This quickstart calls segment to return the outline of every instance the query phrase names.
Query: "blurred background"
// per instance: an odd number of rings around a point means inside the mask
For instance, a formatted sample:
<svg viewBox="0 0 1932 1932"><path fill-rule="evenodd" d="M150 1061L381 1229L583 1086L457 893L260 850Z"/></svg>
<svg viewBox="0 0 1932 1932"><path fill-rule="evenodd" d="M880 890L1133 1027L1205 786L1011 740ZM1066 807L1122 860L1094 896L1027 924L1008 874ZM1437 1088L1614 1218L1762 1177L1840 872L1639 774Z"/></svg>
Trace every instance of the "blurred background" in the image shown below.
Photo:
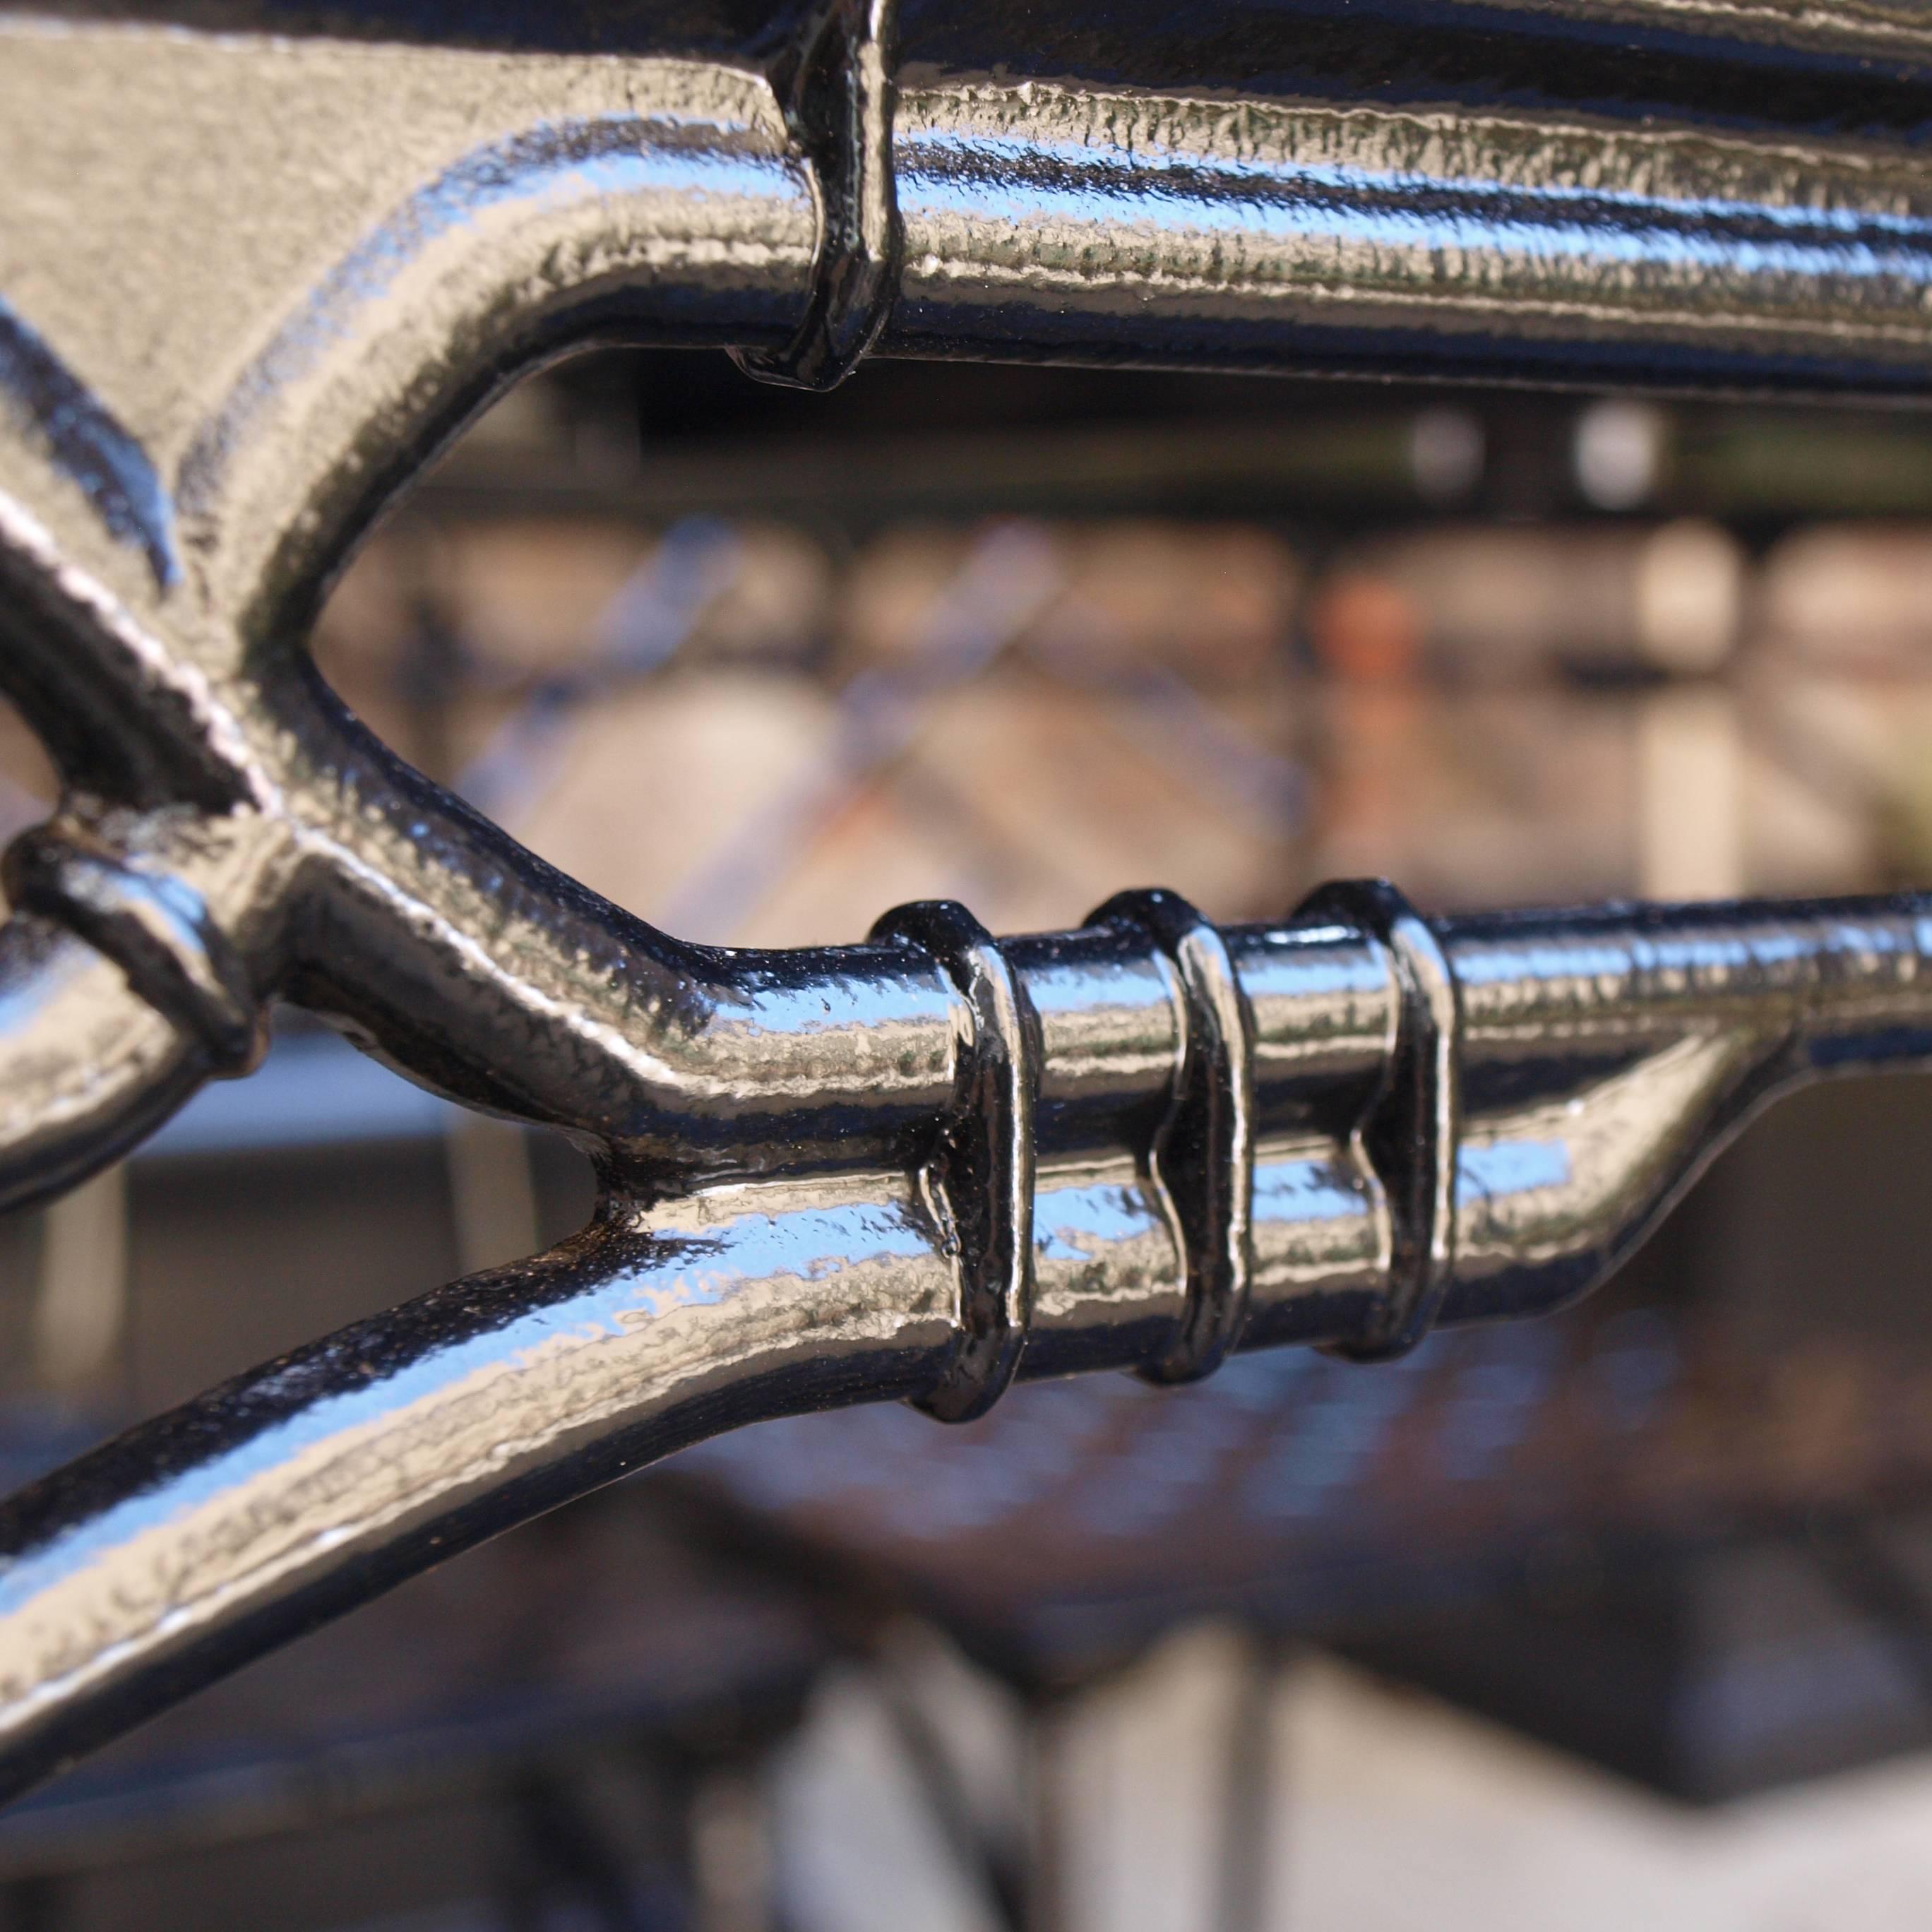
<svg viewBox="0 0 1932 1932"><path fill-rule="evenodd" d="M1124 1378L1024 1389L964 1430L880 1408L743 1431L500 1539L242 1675L0 1816L0 1924L35 1928L691 1928L691 1932L1255 1932L1654 1925L1715 1932L1922 1927L1932 1912L1932 1196L1922 1180L1932 1082L1850 1082L1789 1101L1754 1127L1610 1289L1558 1321L1436 1339L1400 1365L1366 1370L1306 1354L1245 1358L1200 1388L1160 1393ZM901 900L956 896L999 932L1064 927L1119 888L1165 884L1223 920L1278 916L1325 878L1384 873L1430 910L1606 898L1841 893L1924 883L1932 870L1932 437L1914 416L1121 374L876 363L826 398L754 386L720 356L587 358L511 393L391 513L330 594L314 643L324 675L388 743L589 885L682 937L732 944L850 941ZM128 1165L44 1212L0 1222L0 1470L12 1483L287 1346L568 1230L591 1199L580 1158L554 1138L458 1114L291 1015L258 1077L208 1090ZM51 793L38 748L0 720L0 831L32 823Z"/></svg>

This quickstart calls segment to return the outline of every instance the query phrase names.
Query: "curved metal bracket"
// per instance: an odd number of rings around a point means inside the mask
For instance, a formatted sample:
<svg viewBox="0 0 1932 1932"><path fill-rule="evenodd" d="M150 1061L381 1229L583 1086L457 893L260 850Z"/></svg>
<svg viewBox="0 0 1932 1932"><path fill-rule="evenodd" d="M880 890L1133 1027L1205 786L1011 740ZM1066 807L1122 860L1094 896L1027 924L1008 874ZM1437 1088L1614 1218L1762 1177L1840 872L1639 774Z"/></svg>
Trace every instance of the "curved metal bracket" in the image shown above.
<svg viewBox="0 0 1932 1932"><path fill-rule="evenodd" d="M1033 1312L1036 1136L1034 1124L1041 1066L1038 1023L1023 982L994 938L964 907L949 901L905 904L883 916L870 934L874 941L908 943L939 960L958 992L958 1097L939 1127L934 1154L923 1165L959 1275L958 1346L943 1381L918 1402L938 1419L960 1423L986 1413L1011 1383L1018 1368Z"/></svg>
<svg viewBox="0 0 1932 1932"><path fill-rule="evenodd" d="M1151 1136L1146 1162L1176 1228L1186 1269L1186 1310L1172 1348L1145 1368L1151 1379L1180 1383L1210 1374L1237 1345L1246 1318L1253 1270L1252 1212L1255 1133L1253 1018L1225 939L1214 926L1180 895L1156 890L1117 895L1090 916L1090 925L1122 926L1144 934L1172 967L1179 985L1181 1048L1171 1102Z"/></svg>
<svg viewBox="0 0 1932 1932"><path fill-rule="evenodd" d="M740 366L758 380L819 392L834 388L851 375L881 335L896 294L902 243L895 188L892 126L895 100L896 14L894 0L832 0L791 54L778 82L794 134L812 160L820 208L820 236L812 299L796 335L778 350L734 350Z"/></svg>
<svg viewBox="0 0 1932 1932"><path fill-rule="evenodd" d="M1298 918L1334 920L1352 926L1387 949L1397 987L1396 1031L1383 1087L1354 1132L1387 1193L1392 1230L1387 1298L1368 1335L1337 1345L1341 1352L1363 1361L1393 1360L1413 1348L1430 1329L1454 1278L1462 1114L1459 1007L1454 968L1433 932L1398 890L1384 880L1334 882L1314 892L1298 910Z"/></svg>

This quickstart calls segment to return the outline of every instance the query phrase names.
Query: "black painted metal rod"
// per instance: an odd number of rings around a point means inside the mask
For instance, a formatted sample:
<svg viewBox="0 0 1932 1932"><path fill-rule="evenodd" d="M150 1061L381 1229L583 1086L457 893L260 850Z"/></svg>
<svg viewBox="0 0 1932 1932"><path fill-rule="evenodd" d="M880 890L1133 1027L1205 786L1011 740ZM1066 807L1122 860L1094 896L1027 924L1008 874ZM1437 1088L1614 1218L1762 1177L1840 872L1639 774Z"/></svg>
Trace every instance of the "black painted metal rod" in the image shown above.
<svg viewBox="0 0 1932 1932"><path fill-rule="evenodd" d="M476 1540L693 1440L750 1419L864 1400L928 1397L956 1373L963 1340L961 1257L934 1191L914 1172L872 1172L716 1184L650 1208L608 1199L594 1226L548 1257L455 1284L285 1358L134 1431L0 1508L0 1790L11 1790L292 1634ZM1444 923L1432 930L1456 980L1458 1092L1450 1272L1436 1312L1449 1322L1543 1312L1600 1279L1754 1105L1818 1074L1932 1058L1932 902L1904 898L1781 907L1629 908ZM1367 1012L1389 1010L1394 963L1361 932L1292 925L1226 934L1257 1019L1256 1092L1274 1094L1252 1140L1238 1346L1375 1342L1391 1285L1405 1177L1378 1169L1372 1126L1384 1086L1353 1064L1325 1100L1354 1091L1342 1117L1286 1069L1336 1053L1336 1030L1281 1024L1299 997L1319 1016L1346 983ZM1190 1170L1159 1158L1162 1112L1141 1107L1142 1137L1042 1155L1031 1198L1020 1378L1166 1363L1190 1317L1186 1205L1172 1191ZM1171 1012L1162 1064L1172 1098L1184 1075ZM1105 983L1094 932L1057 950L1088 952L1088 976ZM1127 947L1125 976L1160 977ZM1401 1045L1384 1020L1384 1066Z"/></svg>

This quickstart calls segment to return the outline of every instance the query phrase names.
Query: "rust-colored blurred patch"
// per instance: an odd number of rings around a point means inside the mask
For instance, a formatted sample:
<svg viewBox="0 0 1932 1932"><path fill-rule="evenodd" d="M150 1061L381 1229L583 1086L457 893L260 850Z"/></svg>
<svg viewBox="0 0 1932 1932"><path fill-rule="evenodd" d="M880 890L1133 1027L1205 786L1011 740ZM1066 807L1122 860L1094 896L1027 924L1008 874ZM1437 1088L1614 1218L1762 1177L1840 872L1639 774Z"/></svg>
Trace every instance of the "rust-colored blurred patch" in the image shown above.
<svg viewBox="0 0 1932 1932"><path fill-rule="evenodd" d="M1316 593L1309 610L1309 634L1320 663L1336 676L1353 683L1399 684L1413 680L1420 660L1425 634L1424 614L1404 590L1372 575L1345 571L1328 579Z"/></svg>

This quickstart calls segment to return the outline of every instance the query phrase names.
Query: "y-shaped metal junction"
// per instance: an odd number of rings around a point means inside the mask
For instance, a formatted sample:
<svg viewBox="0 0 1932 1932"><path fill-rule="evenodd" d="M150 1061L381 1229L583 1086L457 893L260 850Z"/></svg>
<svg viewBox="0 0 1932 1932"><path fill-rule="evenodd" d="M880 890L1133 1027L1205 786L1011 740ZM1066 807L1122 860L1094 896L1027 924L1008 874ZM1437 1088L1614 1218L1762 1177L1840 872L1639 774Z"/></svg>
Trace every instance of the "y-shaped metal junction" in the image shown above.
<svg viewBox="0 0 1932 1932"><path fill-rule="evenodd" d="M695 27L664 47L532 13L484 46L334 40L235 0L208 32L44 15L0 16L0 679L56 751L68 788L58 815L10 854L0 950L0 1200L38 1199L122 1153L209 1077L248 1070L274 997L304 1004L416 1078L470 1104L567 1130L592 1153L603 1192L592 1225L548 1256L455 1284L264 1367L118 1439L0 1510L0 1786L11 1791L213 1676L469 1543L706 1433L784 1412L902 1396L952 1418L980 1413L1012 1379L1112 1366L1185 1378L1238 1349L1296 1342L1384 1356L1431 1327L1547 1310L1600 1279L1753 1105L1818 1073L1932 1058L1932 902L1598 910L1430 922L1379 883L1330 888L1280 925L1217 928L1169 893L1125 895L1073 932L997 940L958 906L903 907L860 946L796 952L720 952L667 939L560 876L393 758L321 686L300 646L320 588L387 494L511 374L587 340L730 344L764 374L822 383L878 350L1232 364L1590 370L1850 388L1923 388L1932 207L1918 150L1932 36L1908 8L1510 0L1438 7L1408 49L1430 99L1392 100L1366 4L1297 40L1290 86L1260 20L1192 94L1142 71L1166 44L1112 46L1120 9L1070 12L1040 48L997 10L909 13L896 70L880 7L842 4L796 35ZM1586 116L1557 84L1580 45L1598 82ZM1544 60L1544 94L1503 82Z"/></svg>

